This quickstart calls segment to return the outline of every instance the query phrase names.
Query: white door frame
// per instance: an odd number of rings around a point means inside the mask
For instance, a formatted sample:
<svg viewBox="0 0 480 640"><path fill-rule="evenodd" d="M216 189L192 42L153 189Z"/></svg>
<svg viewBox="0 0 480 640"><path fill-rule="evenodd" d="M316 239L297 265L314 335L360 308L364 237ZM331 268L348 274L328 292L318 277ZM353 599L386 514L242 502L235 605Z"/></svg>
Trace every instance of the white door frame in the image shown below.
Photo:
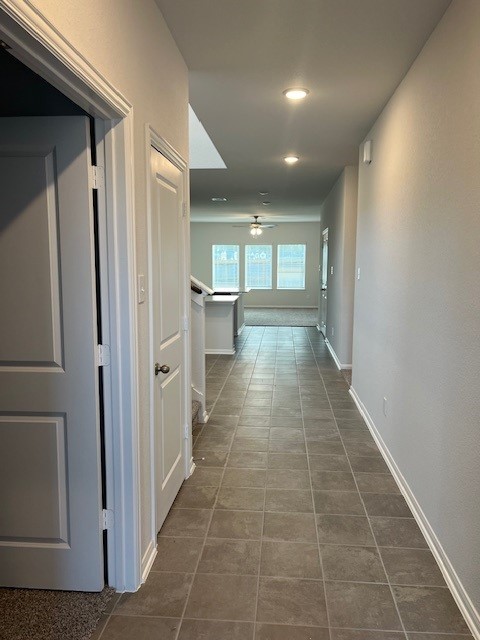
<svg viewBox="0 0 480 640"><path fill-rule="evenodd" d="M150 442L150 469L151 508L150 539L149 544L142 560L142 581L145 581L155 558L157 546L156 515L156 477L154 407L154 378L152 374L154 367L153 293L151 288L153 265L152 230L152 210L151 195L152 179L150 166L151 160L151 146L167 158L182 174L184 199L183 208L183 231L182 235L184 255L185 256L183 276L184 288L182 292L183 308L183 327L185 334L183 357L184 379L184 414L186 422L183 426L185 435L184 444L185 467L184 472L185 479L189 477L195 468L192 455L191 406L191 382L190 331L190 255L189 182L188 165L185 159L163 138L155 131L151 125L146 124L146 133L147 193L148 277L147 295L149 304L149 356L148 363L150 374L149 438Z"/></svg>
<svg viewBox="0 0 480 640"><path fill-rule="evenodd" d="M104 368L105 444L107 507L114 515L114 523L107 533L107 562L110 585L121 591L135 591L141 585L138 414L137 389L137 313L135 297L135 243L133 145L133 109L129 101L96 70L28 0L0 0L0 36L11 48L10 53L96 118L96 133L104 132L103 144L96 144L100 159L105 161L106 187L103 198L99 198L99 219L100 272L102 284L102 302L101 307L104 338L111 348L111 365Z"/></svg>

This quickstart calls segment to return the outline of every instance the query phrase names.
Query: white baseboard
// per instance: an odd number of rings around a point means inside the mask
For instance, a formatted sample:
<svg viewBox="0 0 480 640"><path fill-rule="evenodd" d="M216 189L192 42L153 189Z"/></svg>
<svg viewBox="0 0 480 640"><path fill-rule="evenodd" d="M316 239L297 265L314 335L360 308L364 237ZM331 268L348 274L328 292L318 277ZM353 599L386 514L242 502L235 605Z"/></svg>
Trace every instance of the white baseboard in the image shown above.
<svg viewBox="0 0 480 640"><path fill-rule="evenodd" d="M205 349L205 354L208 355L233 355L236 353L235 348L230 349L232 350L220 349Z"/></svg>
<svg viewBox="0 0 480 640"><path fill-rule="evenodd" d="M193 474L193 473L196 467L195 462L193 460L193 456L190 461L190 469L188 478L189 477Z"/></svg>
<svg viewBox="0 0 480 640"><path fill-rule="evenodd" d="M297 306L271 305L245 305L245 309L256 309L260 308L273 309L318 309L318 307L316 306L307 306L301 305Z"/></svg>
<svg viewBox="0 0 480 640"><path fill-rule="evenodd" d="M351 386L350 393L396 482L400 489L436 560L448 586L466 622L475 638L480 640L480 614L475 607L434 531L416 498L386 445L367 410L355 390Z"/></svg>
<svg viewBox="0 0 480 640"><path fill-rule="evenodd" d="M157 548L156 541L151 540L149 545L142 559L142 575L141 579L142 585L146 581L150 572L154 562L157 555Z"/></svg>
<svg viewBox="0 0 480 640"><path fill-rule="evenodd" d="M236 337L240 336L244 329L246 325L245 326L245 321L237 330Z"/></svg>
<svg viewBox="0 0 480 640"><path fill-rule="evenodd" d="M342 364L330 343L326 337L324 337L325 342L334 361L336 365L339 370L351 370L352 368L352 364Z"/></svg>
<svg viewBox="0 0 480 640"><path fill-rule="evenodd" d="M204 424L208 422L209 418L209 415L206 410L202 412L198 419L198 421L200 424Z"/></svg>

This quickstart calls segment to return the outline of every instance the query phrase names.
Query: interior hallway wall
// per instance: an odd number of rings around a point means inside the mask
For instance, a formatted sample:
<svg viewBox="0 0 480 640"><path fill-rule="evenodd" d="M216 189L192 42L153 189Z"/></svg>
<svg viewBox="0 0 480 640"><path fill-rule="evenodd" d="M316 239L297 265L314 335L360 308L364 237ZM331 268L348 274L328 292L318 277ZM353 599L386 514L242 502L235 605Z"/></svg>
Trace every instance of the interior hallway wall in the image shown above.
<svg viewBox="0 0 480 640"><path fill-rule="evenodd" d="M133 106L134 126L135 220L138 273L147 275L147 227L146 204L147 175L145 126L147 122L184 157L188 160L188 70L154 0L104 0L100 2L92 0L77 2L73 0L31 0L33 4L54 26L100 73L122 93ZM144 567L148 561L151 551L152 499L150 482L149 397L149 384L151 373L149 364L148 303L138 305L138 348L140 425L141 547Z"/></svg>
<svg viewBox="0 0 480 640"><path fill-rule="evenodd" d="M228 223L213 223L191 222L191 254L192 274L210 287L212 283L212 244L238 244L240 248L240 287L244 286L245 281L244 264L245 244L273 244L272 254L273 264L273 290L251 290L245 298L245 306L313 307L318 307L319 279L319 256L320 228L318 222L300 223L279 223L276 228L265 230L258 241L253 239L247 227L243 228L234 227ZM278 244L299 244L306 243L306 269L305 290L276 290L276 264Z"/></svg>
<svg viewBox="0 0 480 640"><path fill-rule="evenodd" d="M356 235L358 179L358 166L347 166L343 171L322 205L321 210L321 233L328 228L327 321L327 338L341 364L348 366L352 364L353 315L355 278L355 259ZM333 275L330 271L333 266Z"/></svg>
<svg viewBox="0 0 480 640"><path fill-rule="evenodd" d="M373 164L360 164L357 248L357 266L361 268L361 279L356 283L353 364L353 386L372 419L478 613L480 602L480 470L480 397L479 390L480 328L480 10L479 0L454 0L450 7L368 135L373 142ZM383 398L387 399L386 416L382 410Z"/></svg>

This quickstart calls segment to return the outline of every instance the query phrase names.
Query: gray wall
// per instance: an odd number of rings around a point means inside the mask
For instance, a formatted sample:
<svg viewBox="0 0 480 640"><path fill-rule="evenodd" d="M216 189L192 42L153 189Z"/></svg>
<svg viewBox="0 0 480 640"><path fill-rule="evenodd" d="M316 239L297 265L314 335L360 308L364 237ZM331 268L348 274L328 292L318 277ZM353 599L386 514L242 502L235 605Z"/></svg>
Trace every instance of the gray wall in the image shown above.
<svg viewBox="0 0 480 640"><path fill-rule="evenodd" d="M350 166L345 168L322 205L321 210L321 233L328 227L328 252L327 301L327 337L341 364L349 366L352 362L353 315L355 276L355 253L357 208L358 166ZM330 274L330 269L333 265L333 275Z"/></svg>
<svg viewBox="0 0 480 640"><path fill-rule="evenodd" d="M273 287L276 282L276 245L281 244L287 244L306 243L306 290L284 291L270 290L252 291L244 298L247 306L317 307L318 303L319 281L319 261L320 225L317 221L312 223L281 223L277 227L264 231L258 244L273 244ZM227 223L199 223L191 223L191 265L193 275L210 286L212 282L212 244L238 244L243 257L245 244L256 244L249 233L248 227L242 228L235 227ZM244 269L241 261L240 276L240 286L244 287Z"/></svg>
<svg viewBox="0 0 480 640"><path fill-rule="evenodd" d="M369 166L360 164L357 248L357 263L361 270L361 280L356 282L353 363L353 387L360 397L475 606L480 605L480 396L479 392L480 334L480 8L479 0L455 0L366 138L373 140L373 163ZM382 397L388 398L387 417L382 412Z"/></svg>

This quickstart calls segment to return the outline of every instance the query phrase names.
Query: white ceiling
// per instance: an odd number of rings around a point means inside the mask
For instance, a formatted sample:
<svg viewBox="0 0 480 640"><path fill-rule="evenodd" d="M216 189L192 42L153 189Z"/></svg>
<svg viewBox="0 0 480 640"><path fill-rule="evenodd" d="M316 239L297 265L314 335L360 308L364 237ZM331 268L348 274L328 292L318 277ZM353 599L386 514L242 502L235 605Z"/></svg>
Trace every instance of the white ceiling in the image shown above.
<svg viewBox="0 0 480 640"><path fill-rule="evenodd" d="M280 220L314 220L319 218L319 207L344 166L358 163L358 146L425 43L449 4L451 0L156 0L190 69L190 103L226 164L228 169L191 170L192 220L229 221L257 214ZM311 93L303 103L291 103L284 98L282 90L295 85L308 87ZM289 168L283 161L283 156L289 153L300 155L300 162ZM211 203L212 196L227 196L227 203ZM266 208L260 204L265 198L273 203ZM269 197L259 196L258 191L270 191Z"/></svg>

